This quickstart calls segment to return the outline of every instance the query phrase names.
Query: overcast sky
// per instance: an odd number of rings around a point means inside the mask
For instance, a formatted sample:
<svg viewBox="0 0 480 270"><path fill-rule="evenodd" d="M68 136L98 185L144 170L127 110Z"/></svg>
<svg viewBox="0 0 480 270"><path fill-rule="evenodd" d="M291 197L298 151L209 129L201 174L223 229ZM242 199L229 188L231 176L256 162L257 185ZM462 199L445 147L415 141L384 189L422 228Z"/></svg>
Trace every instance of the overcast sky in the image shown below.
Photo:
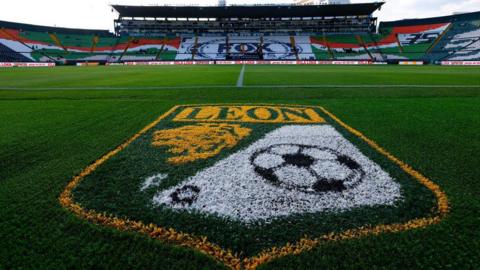
<svg viewBox="0 0 480 270"><path fill-rule="evenodd" d="M214 0L108 0L3 0L0 12L0 20L54 26L94 29L107 29L112 30L113 26L113 20L117 15L113 13L110 4L158 5L188 4L203 5L213 5L218 2ZM383 21L403 19L406 18L417 18L448 15L459 12L469 12L480 11L480 0L388 0L381 11L375 14ZM290 0L226 0L231 4L280 3L288 3ZM370 0L352 0L352 2L375 2Z"/></svg>

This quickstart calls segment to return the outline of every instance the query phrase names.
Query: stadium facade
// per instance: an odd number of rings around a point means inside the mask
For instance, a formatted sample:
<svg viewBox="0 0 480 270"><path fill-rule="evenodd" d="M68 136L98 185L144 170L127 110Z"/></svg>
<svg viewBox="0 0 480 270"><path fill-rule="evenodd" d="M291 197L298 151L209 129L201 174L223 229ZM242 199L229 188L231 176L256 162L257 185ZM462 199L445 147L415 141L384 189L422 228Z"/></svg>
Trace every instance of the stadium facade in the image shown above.
<svg viewBox="0 0 480 270"><path fill-rule="evenodd" d="M103 64L107 63L181 61L254 61L353 61L391 63L414 61L430 63L478 62L480 58L480 12L442 17L377 23L374 13L382 7L384 2L356 4L332 1L336 4L313 3L299 3L295 5L219 6L200 7L196 6L134 6L112 5L119 15L115 22L115 33L101 30L90 30L47 27L0 21L0 62L47 62L61 64L72 64L90 62Z"/></svg>

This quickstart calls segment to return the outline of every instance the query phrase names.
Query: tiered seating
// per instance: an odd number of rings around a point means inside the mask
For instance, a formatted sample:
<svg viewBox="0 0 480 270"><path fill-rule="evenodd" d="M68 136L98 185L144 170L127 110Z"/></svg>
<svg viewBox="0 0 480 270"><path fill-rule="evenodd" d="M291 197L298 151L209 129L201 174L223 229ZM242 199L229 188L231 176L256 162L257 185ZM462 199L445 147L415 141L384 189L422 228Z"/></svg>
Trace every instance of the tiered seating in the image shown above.
<svg viewBox="0 0 480 270"><path fill-rule="evenodd" d="M309 36L297 36L293 37L296 45L296 53L293 49L290 36L260 36L258 35L246 36L228 35L230 36L202 37L187 37L183 38L176 60L191 60L194 53L195 55L195 60L223 60L227 59L246 60L264 59L267 60L296 60L298 53L298 58L304 60L313 60L315 59L310 42Z"/></svg>
<svg viewBox="0 0 480 270"><path fill-rule="evenodd" d="M108 44L107 46L103 47L98 46L98 42L93 49L94 39L98 39L99 43L102 38L92 34L68 34L56 33L55 35L59 41L62 47L68 52L62 56L66 59L64 60L83 61L105 61L108 57L112 48L112 44ZM104 37L107 39L109 37Z"/></svg>
<svg viewBox="0 0 480 270"><path fill-rule="evenodd" d="M400 60L425 60L434 62L444 60L480 60L480 12L468 14L437 18L382 23L378 34L357 33L343 34L325 34L310 36L299 34L292 36L269 33L234 34L211 36L196 36L189 34L182 37L173 36L147 37L118 37L106 31L54 28L4 22L0 22L0 56L4 59L16 59L20 61L60 61L69 62L89 61L112 62L135 61L184 60L347 60L395 61Z"/></svg>
<svg viewBox="0 0 480 270"><path fill-rule="evenodd" d="M101 57L96 56L91 50L93 35L83 35L61 34L27 30L19 31L21 30L4 29L3 40L4 44L18 52L22 53L33 60L40 61L62 61L73 60L77 61L91 58L101 59L105 59L108 52Z"/></svg>
<svg viewBox="0 0 480 270"><path fill-rule="evenodd" d="M329 60L333 59L346 60L368 60L370 59L368 55L362 46L354 35L327 35L323 36L316 36L311 38L312 47L317 59L320 60Z"/></svg>
<svg viewBox="0 0 480 270"><path fill-rule="evenodd" d="M175 60L180 42L180 38L175 37L143 38L139 38L117 37L105 31L56 28L22 24L17 24L5 22L0 22L0 43L10 49L23 55L33 61L60 61L64 62L71 61L99 61L103 62L130 61L163 60Z"/></svg>
<svg viewBox="0 0 480 270"><path fill-rule="evenodd" d="M99 43L102 38L95 35L65 34L55 34L68 53L65 57L68 60L96 61L105 61L109 55L109 54L112 49L112 44L109 44L104 47L99 46L97 42L96 45L93 49L94 39L98 39Z"/></svg>
<svg viewBox="0 0 480 270"><path fill-rule="evenodd" d="M3 44L3 43L0 38L0 62L31 62L32 60L31 58L27 57L20 53Z"/></svg>
<svg viewBox="0 0 480 270"><path fill-rule="evenodd" d="M430 57L433 61L448 60L459 61L480 60L480 26L471 21L460 21L453 24L450 30L443 39L432 51Z"/></svg>
<svg viewBox="0 0 480 270"><path fill-rule="evenodd" d="M260 36L230 36L228 39L228 46L227 59L240 60L260 60L262 57L262 52L260 44L261 44Z"/></svg>
<svg viewBox="0 0 480 270"><path fill-rule="evenodd" d="M290 36L265 36L263 40L264 40L263 48L264 60L297 60L296 55L291 43Z"/></svg>
<svg viewBox="0 0 480 270"><path fill-rule="evenodd" d="M158 37L160 38L131 38L121 42L114 51L117 56L120 52L122 62L123 61L143 61L166 60L174 60L176 56L180 43L180 38Z"/></svg>
<svg viewBox="0 0 480 270"><path fill-rule="evenodd" d="M353 60L373 60L377 61L394 60L422 60L429 49L448 27L450 23L442 23L438 24L431 24L407 26L389 26L381 28L379 34L347 35L329 35L312 37L312 44L314 52L317 58L324 60L328 59Z"/></svg>
<svg viewBox="0 0 480 270"><path fill-rule="evenodd" d="M12 38L16 33L14 30L0 29L0 62L3 61L7 62L11 60L16 59L21 62L35 61L30 55L33 50L21 42L17 41Z"/></svg>
<svg viewBox="0 0 480 270"><path fill-rule="evenodd" d="M52 33L35 31L23 31L8 29L3 29L0 33L0 43L16 52L21 53L32 61L110 61L112 62L121 61L174 60L180 43L180 38L170 38L166 37L156 38L120 38L113 36L100 36L93 34Z"/></svg>
<svg viewBox="0 0 480 270"><path fill-rule="evenodd" d="M295 36L294 38L298 53L298 56L299 60L315 60L315 55L313 52L313 48L310 42L310 37L308 36Z"/></svg>
<svg viewBox="0 0 480 270"><path fill-rule="evenodd" d="M0 42L6 47L30 59L30 61L52 61L54 60L50 57L44 54L50 51L59 51L55 45L46 41L45 37L43 36L38 40L32 40L28 38L32 34L29 32L23 31L15 29L4 29L6 28L0 30ZM53 57L61 57L61 55L56 55Z"/></svg>
<svg viewBox="0 0 480 270"><path fill-rule="evenodd" d="M217 37L197 37L197 41L195 55L195 60L222 60L226 59L227 47L227 38L224 36ZM194 42L190 44L192 49L196 46Z"/></svg>
<svg viewBox="0 0 480 270"><path fill-rule="evenodd" d="M242 60L258 60L262 59L263 55L267 47L267 43L264 41L263 48L263 53L261 46L261 36L235 36L231 35L228 40L228 44L229 48L227 55L227 59Z"/></svg>
<svg viewBox="0 0 480 270"><path fill-rule="evenodd" d="M167 42L163 48L163 49L159 56L156 60L171 61L175 60L178 52L178 48L180 44L180 38L177 38L173 40L167 40Z"/></svg>
<svg viewBox="0 0 480 270"><path fill-rule="evenodd" d="M193 56L193 52L196 48L195 47L197 46L196 41L196 37L183 37L179 48L178 50L178 54L176 56L176 60L192 60Z"/></svg>
<svg viewBox="0 0 480 270"><path fill-rule="evenodd" d="M35 59L39 61L53 61L51 60L61 61L65 60L65 56L69 53L53 40L49 33L45 32L40 32L28 30L23 31L19 31L16 39L21 41L25 44L32 49L31 56Z"/></svg>
<svg viewBox="0 0 480 270"><path fill-rule="evenodd" d="M395 26L390 29L386 28L381 30L387 31L391 31L390 39L396 43L396 46L383 46L382 52L387 55L388 59L422 60L424 60L431 47L443 36L450 26L450 23L437 23L435 24L428 24L408 26ZM390 43L390 40L386 41Z"/></svg>
<svg viewBox="0 0 480 270"><path fill-rule="evenodd" d="M460 34L456 36L452 39L452 43L447 44L445 48L452 52L453 49L453 54L448 57L448 60L480 60L480 30L478 29L466 33Z"/></svg>

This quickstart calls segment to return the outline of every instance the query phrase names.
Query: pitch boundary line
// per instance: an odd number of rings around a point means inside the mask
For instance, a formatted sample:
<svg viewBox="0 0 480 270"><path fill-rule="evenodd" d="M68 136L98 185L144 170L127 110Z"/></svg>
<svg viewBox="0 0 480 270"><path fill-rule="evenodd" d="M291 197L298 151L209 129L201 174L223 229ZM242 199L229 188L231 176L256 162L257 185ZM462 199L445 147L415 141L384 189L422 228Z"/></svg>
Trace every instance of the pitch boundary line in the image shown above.
<svg viewBox="0 0 480 270"><path fill-rule="evenodd" d="M59 90L57 91L66 90L164 90L187 89L221 89L234 88L237 86L229 85L191 85L189 86L167 86L137 87L133 86L119 87L0 87L0 91L52 91ZM346 89L351 88L355 89L380 88L480 88L480 85L242 85L241 88L318 88L322 89L329 88Z"/></svg>
<svg viewBox="0 0 480 270"><path fill-rule="evenodd" d="M238 78L236 86L237 88L241 88L244 87L244 78L246 66L245 64L243 65Z"/></svg>

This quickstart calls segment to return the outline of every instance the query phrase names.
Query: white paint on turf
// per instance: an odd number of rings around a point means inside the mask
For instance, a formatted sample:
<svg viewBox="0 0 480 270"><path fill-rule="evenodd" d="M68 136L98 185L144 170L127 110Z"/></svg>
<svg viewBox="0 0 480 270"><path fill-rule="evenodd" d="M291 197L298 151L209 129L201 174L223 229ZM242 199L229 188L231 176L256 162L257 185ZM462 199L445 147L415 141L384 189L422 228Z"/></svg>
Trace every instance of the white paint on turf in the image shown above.
<svg viewBox="0 0 480 270"><path fill-rule="evenodd" d="M245 64L243 65L238 78L236 86L239 88L243 87L244 77L246 66Z"/></svg>
<svg viewBox="0 0 480 270"><path fill-rule="evenodd" d="M168 178L168 174L159 174L152 176L145 179L141 186L140 191L144 191L151 188L156 187L158 187L164 179Z"/></svg>
<svg viewBox="0 0 480 270"><path fill-rule="evenodd" d="M315 126L293 126L279 127L245 149L233 154L210 167L202 170L175 186L157 193L153 199L154 205L169 207L175 209L211 214L248 223L263 221L268 222L276 218L297 214L331 211L337 212L363 206L392 205L401 199L400 186L389 174L362 153L331 126L327 125Z"/></svg>

